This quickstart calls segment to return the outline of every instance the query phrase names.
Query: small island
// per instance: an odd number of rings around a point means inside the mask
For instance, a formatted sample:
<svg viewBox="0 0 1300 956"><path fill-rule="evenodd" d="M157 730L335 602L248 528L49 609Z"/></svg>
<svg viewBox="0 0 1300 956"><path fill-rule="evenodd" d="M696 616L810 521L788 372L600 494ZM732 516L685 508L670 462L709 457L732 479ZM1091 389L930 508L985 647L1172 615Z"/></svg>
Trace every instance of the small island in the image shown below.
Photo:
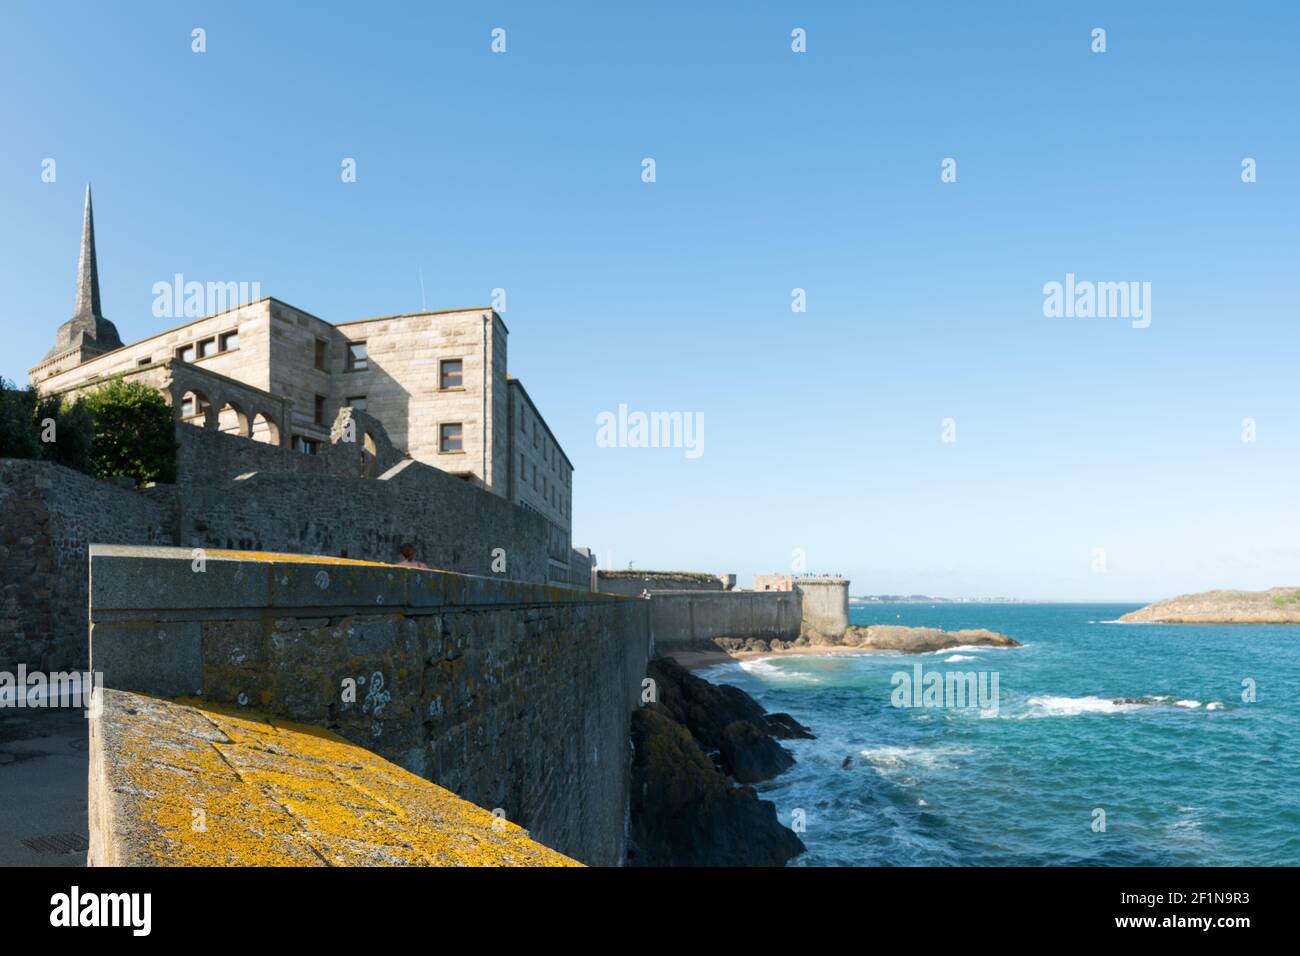
<svg viewBox="0 0 1300 956"><path fill-rule="evenodd" d="M1300 624L1300 587L1278 587L1263 591L1217 590L1185 595L1161 601L1121 616L1118 621L1126 623L1201 624Z"/></svg>
<svg viewBox="0 0 1300 956"><path fill-rule="evenodd" d="M946 631L938 628L891 625L851 626L838 635L827 635L808 630L794 640L722 637L674 647L672 655L689 668L701 668L728 660L790 654L827 655L891 652L922 654L963 647L985 647L1012 648L1021 646L1020 642L1006 635L984 629Z"/></svg>

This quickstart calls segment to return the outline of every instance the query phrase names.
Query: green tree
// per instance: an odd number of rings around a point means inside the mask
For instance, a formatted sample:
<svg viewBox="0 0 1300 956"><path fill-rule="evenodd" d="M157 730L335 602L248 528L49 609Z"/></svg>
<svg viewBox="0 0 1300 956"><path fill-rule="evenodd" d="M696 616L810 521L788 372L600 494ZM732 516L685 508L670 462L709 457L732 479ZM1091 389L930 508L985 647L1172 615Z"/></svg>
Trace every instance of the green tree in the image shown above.
<svg viewBox="0 0 1300 956"><path fill-rule="evenodd" d="M42 451L34 415L37 394L30 388L20 389L0 377L0 458L15 458L34 459L42 457Z"/></svg>
<svg viewBox="0 0 1300 956"><path fill-rule="evenodd" d="M44 459L90 474L94 443L94 424L92 416L84 402L78 399L70 403L57 395L38 398L34 411L34 429L40 437L42 455Z"/></svg>
<svg viewBox="0 0 1300 956"><path fill-rule="evenodd" d="M155 481L174 482L176 478L176 459L177 445L171 408L158 391L142 383L125 381L119 377L86 395L82 402L93 421L93 448L90 458L90 473L97 477L130 476L139 484Z"/></svg>

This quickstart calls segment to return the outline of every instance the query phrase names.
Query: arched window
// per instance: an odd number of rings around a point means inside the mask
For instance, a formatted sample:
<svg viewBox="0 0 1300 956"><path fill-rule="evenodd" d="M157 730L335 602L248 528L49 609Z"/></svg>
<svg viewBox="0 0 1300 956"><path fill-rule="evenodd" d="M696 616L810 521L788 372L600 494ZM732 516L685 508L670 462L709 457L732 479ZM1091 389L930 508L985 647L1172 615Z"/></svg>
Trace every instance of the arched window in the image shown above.
<svg viewBox="0 0 1300 956"><path fill-rule="evenodd" d="M221 409L218 416L218 428L222 433L238 435L244 437L251 437L251 427L247 416L240 406L233 402L227 402Z"/></svg>
<svg viewBox="0 0 1300 956"><path fill-rule="evenodd" d="M278 427L272 418L261 412L257 412L253 418L251 438L255 441L276 445L280 445L280 436Z"/></svg>
<svg viewBox="0 0 1300 956"><path fill-rule="evenodd" d="M182 397L180 409L180 417L181 421L201 427L206 427L211 404L206 395L198 390L187 390Z"/></svg>

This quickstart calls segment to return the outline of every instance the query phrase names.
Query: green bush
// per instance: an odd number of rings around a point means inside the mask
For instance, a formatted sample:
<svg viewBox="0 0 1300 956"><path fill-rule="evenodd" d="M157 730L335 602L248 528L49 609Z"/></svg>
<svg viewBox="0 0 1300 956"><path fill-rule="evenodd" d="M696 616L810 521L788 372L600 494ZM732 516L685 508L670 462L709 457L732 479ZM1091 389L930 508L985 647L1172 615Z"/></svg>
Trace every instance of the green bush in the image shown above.
<svg viewBox="0 0 1300 956"><path fill-rule="evenodd" d="M32 388L20 389L0 378L0 457L34 459L42 457L42 448L34 416L37 398Z"/></svg>
<svg viewBox="0 0 1300 956"><path fill-rule="evenodd" d="M35 431L40 436L42 455L45 459L89 474L94 442L94 424L90 413L84 402L79 399L70 403L56 395L37 399L34 414Z"/></svg>
<svg viewBox="0 0 1300 956"><path fill-rule="evenodd" d="M158 391L146 385L117 378L86 395L81 403L93 422L93 448L90 455L89 473L96 477L129 476L139 484L155 481L174 482L176 477L176 456L177 446L172 410Z"/></svg>

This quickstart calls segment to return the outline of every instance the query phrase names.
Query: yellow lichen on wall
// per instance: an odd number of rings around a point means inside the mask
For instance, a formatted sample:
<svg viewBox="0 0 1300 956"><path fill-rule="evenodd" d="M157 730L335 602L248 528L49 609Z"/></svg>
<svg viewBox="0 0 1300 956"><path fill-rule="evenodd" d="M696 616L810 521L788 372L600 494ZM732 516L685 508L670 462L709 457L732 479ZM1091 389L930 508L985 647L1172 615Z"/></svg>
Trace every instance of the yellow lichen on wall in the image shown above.
<svg viewBox="0 0 1300 956"><path fill-rule="evenodd" d="M153 865L362 865L575 866L579 863L532 840L525 830L327 731L199 701L170 701L111 691L127 703L110 706L103 718L104 785L113 804L119 863Z"/></svg>

